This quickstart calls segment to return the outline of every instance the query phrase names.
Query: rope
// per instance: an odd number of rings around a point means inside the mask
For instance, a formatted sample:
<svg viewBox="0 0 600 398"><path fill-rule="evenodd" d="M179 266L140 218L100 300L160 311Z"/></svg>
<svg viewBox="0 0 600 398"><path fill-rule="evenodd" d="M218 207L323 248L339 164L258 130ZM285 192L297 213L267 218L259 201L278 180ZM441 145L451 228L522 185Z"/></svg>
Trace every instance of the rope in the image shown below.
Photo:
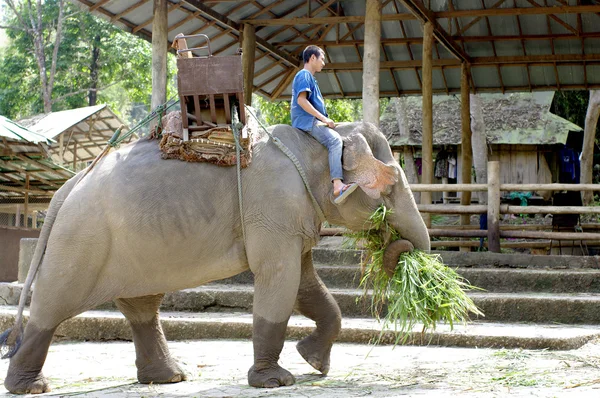
<svg viewBox="0 0 600 398"><path fill-rule="evenodd" d="M162 125L162 118L164 114L171 108L180 101L172 101L177 95L173 95L167 102L162 104L158 106L148 115L143 119L135 126L131 129L124 135L120 138L114 140L111 138L108 143L111 147L115 147L128 138L143 126L149 123L157 117L159 117L158 127Z"/></svg>
<svg viewBox="0 0 600 398"><path fill-rule="evenodd" d="M326 218L321 208L313 194L308 182L308 179L299 161L293 153L283 144L279 138L273 136L267 129L264 125L256 116L248 106L246 106L246 111L257 121L260 126L267 134L273 141L278 148L291 160L298 171L301 177L306 188L315 210L322 223L326 221Z"/></svg>
<svg viewBox="0 0 600 398"><path fill-rule="evenodd" d="M236 168L237 172L238 194L239 209L244 247L246 246L246 238L243 208L242 192L241 169L241 151L240 134L241 128L240 128L238 116L234 106L232 106L232 128L235 141L236 155Z"/></svg>

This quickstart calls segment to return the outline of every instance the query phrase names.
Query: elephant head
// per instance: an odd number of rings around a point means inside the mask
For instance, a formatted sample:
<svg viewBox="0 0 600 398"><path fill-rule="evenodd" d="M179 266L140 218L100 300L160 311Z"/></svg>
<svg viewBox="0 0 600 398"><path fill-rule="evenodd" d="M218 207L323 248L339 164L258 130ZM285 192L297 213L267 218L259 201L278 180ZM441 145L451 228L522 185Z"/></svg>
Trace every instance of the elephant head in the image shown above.
<svg viewBox="0 0 600 398"><path fill-rule="evenodd" d="M388 220L401 235L402 241L391 242L386 251L385 260L385 267L392 271L397 263L398 256L401 252L409 251L414 248L426 251L430 251L430 241L427 229L419 212L405 175L399 164L394 158L389 145L385 137L374 125L366 123L342 126L338 129L344 137L343 164L345 181L352 181L357 183L361 189L352 194L346 202L337 209L344 225L353 230L361 230L371 227L365 220L382 203L393 211Z"/></svg>

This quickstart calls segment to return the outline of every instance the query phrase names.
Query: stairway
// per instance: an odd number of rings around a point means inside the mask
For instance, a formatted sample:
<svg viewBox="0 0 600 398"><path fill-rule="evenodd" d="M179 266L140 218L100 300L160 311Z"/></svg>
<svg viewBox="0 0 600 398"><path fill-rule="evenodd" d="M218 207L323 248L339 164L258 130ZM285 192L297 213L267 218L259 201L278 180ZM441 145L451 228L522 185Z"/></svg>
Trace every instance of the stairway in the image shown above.
<svg viewBox="0 0 600 398"><path fill-rule="evenodd" d="M407 343L471 347L481 347L573 349L600 335L600 258L590 257L506 255L490 253L441 252L444 262L484 291L469 293L475 303L485 313L485 318L475 319L468 326L458 325L452 330L446 325L441 325L434 331L424 334L416 328ZM172 340L211 338L250 338L252 327L253 276L249 271L234 277L195 288L166 294L161 309L161 316L166 336ZM381 326L369 313L366 302L358 300L364 293L358 289L360 252L341 249L337 238L327 238L313 250L313 259L318 273L339 304L344 318L340 341L365 343L380 335ZM56 334L71 339L97 340L131 339L128 324L111 302L64 323ZM0 330L11 326L22 285L14 283L0 283L0 298L5 305L0 307ZM299 315L293 315L289 322L288 338L297 339L307 335L314 326L313 322ZM382 342L391 343L395 340L392 332L382 335Z"/></svg>

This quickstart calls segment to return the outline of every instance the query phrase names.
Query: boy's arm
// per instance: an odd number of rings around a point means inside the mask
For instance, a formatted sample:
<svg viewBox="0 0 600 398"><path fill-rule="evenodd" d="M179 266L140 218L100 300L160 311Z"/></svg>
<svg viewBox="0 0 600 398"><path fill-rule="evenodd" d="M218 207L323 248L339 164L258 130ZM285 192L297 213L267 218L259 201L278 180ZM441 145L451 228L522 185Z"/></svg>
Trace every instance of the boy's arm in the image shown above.
<svg viewBox="0 0 600 398"><path fill-rule="evenodd" d="M330 128L335 128L334 122L329 118L323 115L308 101L307 96L307 92L303 91L298 94L298 103L302 108L304 110L308 113L324 123Z"/></svg>

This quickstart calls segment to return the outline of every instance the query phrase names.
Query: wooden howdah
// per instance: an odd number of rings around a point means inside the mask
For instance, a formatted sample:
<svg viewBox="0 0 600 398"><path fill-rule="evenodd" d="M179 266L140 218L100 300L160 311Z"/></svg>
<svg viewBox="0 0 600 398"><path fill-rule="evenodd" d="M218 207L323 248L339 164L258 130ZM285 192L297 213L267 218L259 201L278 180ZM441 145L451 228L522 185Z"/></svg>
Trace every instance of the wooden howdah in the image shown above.
<svg viewBox="0 0 600 398"><path fill-rule="evenodd" d="M187 132L202 131L222 125L230 125L232 121L231 109L234 104L238 111L239 121L244 125L246 121L243 93L243 77L241 55L221 56L210 56L210 46L204 47L209 49L209 55L200 57L189 57L192 49L188 49L185 41L186 35L176 40L179 56L177 60L178 74L178 87L181 109L187 111L187 117L182 117L184 136L188 136Z"/></svg>

